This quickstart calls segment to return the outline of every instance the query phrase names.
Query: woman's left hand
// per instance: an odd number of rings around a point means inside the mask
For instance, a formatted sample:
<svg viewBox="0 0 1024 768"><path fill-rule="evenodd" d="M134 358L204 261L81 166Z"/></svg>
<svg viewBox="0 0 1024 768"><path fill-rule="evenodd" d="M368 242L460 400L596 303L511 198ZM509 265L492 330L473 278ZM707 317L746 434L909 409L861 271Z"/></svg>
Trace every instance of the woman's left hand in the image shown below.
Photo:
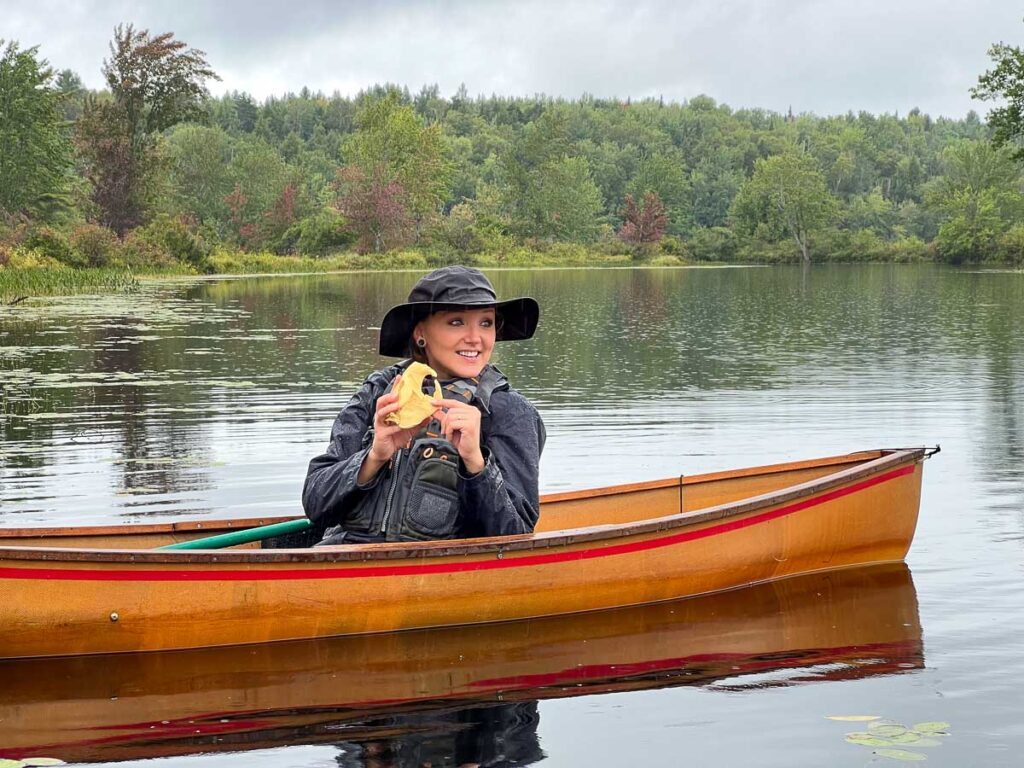
<svg viewBox="0 0 1024 768"><path fill-rule="evenodd" d="M477 474L484 469L485 463L480 444L481 420L481 413L475 406L456 400L449 399L433 400L433 405L443 410L437 415L441 425L444 437L455 447L467 470L472 474Z"/></svg>

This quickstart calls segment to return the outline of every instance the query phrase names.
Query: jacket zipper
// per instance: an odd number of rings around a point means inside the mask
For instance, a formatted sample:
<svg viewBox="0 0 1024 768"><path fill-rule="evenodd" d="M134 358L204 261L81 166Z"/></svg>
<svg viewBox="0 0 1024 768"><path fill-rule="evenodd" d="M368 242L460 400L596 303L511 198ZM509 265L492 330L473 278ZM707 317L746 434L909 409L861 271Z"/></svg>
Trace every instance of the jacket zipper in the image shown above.
<svg viewBox="0 0 1024 768"><path fill-rule="evenodd" d="M393 460L391 470L392 475L391 484L386 499L385 510L380 529L380 533L386 536L388 523L399 476L398 470L401 462L403 449L399 449L396 453Z"/></svg>

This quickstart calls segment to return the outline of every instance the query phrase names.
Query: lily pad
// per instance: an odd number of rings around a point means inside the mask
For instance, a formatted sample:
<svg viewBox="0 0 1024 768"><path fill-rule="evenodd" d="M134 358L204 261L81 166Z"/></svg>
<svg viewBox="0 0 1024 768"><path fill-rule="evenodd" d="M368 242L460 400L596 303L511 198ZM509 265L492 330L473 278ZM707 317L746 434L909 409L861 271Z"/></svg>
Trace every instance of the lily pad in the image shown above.
<svg viewBox="0 0 1024 768"><path fill-rule="evenodd" d="M892 740L877 737L867 732L854 732L846 735L846 742L866 746L877 746L884 747L893 746Z"/></svg>
<svg viewBox="0 0 1024 768"><path fill-rule="evenodd" d="M922 747L933 747L940 746L944 743L939 739L924 737L922 737L912 743L915 748Z"/></svg>
<svg viewBox="0 0 1024 768"><path fill-rule="evenodd" d="M899 749L879 749L874 751L874 754L893 759L903 761L923 761L928 758L922 753Z"/></svg>
<svg viewBox="0 0 1024 768"><path fill-rule="evenodd" d="M0 768L20 768L24 765L21 760L4 759L0 759Z"/></svg>
<svg viewBox="0 0 1024 768"><path fill-rule="evenodd" d="M922 736L921 734L913 731L906 731L908 732L888 737L887 737L892 743L899 744L915 744L921 740Z"/></svg>
<svg viewBox="0 0 1024 768"><path fill-rule="evenodd" d="M834 716L827 716L827 719L836 721L855 722L864 722L873 721L881 719L880 716L868 715L838 715Z"/></svg>
<svg viewBox="0 0 1024 768"><path fill-rule="evenodd" d="M904 735L909 729L902 725L893 723L871 723L868 728L872 735L888 738Z"/></svg>
<svg viewBox="0 0 1024 768"><path fill-rule="evenodd" d="M26 767L35 766L47 766L66 765L64 761L54 758L37 757L33 758L27 758L22 760L21 765Z"/></svg>
<svg viewBox="0 0 1024 768"><path fill-rule="evenodd" d="M924 722L913 725L913 730L920 733L937 734L945 734L950 727L950 723L939 721L931 721L927 722Z"/></svg>

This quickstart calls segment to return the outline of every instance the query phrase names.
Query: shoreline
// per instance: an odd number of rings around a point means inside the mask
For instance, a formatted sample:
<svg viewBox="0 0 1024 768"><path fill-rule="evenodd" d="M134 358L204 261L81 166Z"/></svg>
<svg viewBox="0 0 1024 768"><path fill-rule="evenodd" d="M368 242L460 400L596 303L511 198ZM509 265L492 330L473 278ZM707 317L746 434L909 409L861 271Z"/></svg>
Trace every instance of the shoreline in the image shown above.
<svg viewBox="0 0 1024 768"><path fill-rule="evenodd" d="M322 275L393 273L419 273L440 265L429 264L425 262L421 264L398 265L390 263L309 270L304 263L288 270L260 269L237 271L220 271L209 274L199 273L185 265L180 271L135 272L129 268L89 268L51 267L0 268L0 306L10 306L30 298L96 294L129 293L139 290L143 284L186 282L211 282L270 277L308 277ZM695 262L678 259L676 263L652 263L648 261L629 261L616 257L600 257L582 262L573 259L564 264L549 263L501 265L470 257L465 261L483 270L500 272L525 271L587 270L738 269L805 266L798 262L775 263L753 262ZM884 260L850 262L845 260L821 260L805 265L809 267L851 264L862 265L869 264L901 266L911 264L936 264L929 261L903 262ZM1019 274L1024 270L1002 263L974 263L955 267L985 272ZM273 256L274 261L294 257ZM252 259L254 268L261 259Z"/></svg>

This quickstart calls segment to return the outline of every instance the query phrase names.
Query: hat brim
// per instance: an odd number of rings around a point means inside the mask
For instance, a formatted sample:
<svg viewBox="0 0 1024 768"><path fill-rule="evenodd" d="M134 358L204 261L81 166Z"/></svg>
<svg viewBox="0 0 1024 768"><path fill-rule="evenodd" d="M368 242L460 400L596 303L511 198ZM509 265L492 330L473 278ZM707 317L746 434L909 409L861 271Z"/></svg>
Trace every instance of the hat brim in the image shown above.
<svg viewBox="0 0 1024 768"><path fill-rule="evenodd" d="M406 358L409 354L409 343L412 332L418 322L433 312L456 306L460 308L481 308L494 307L499 320L496 341L509 341L530 339L534 334L539 321L539 303L534 299L527 296L503 301L454 305L442 302L411 302L392 307L386 314L381 324L379 339L379 355Z"/></svg>

